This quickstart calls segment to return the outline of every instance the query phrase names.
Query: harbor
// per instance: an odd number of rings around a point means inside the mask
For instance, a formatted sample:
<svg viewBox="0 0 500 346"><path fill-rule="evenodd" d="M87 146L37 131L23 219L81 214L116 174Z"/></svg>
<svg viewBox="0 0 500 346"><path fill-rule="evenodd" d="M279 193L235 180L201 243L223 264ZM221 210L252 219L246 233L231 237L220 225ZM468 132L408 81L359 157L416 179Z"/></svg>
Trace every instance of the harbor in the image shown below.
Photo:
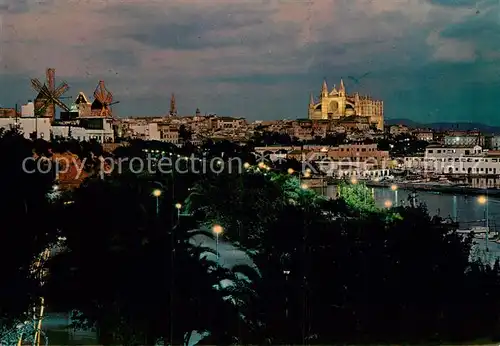
<svg viewBox="0 0 500 346"><path fill-rule="evenodd" d="M500 197L500 189L496 187L486 189L486 187L475 187L459 183L443 182L420 182L400 181L396 180L392 181L378 181L367 180L365 184L369 187L389 188L393 185L397 183L398 189L411 191L415 190L420 191L427 191L433 193L453 194L454 195L458 194L463 195L482 195L487 193L490 196L496 196Z"/></svg>
<svg viewBox="0 0 500 346"><path fill-rule="evenodd" d="M445 222L456 223L458 229L458 233L465 234L473 232L477 248L483 251L487 249L492 261L500 257L500 239L498 235L499 229L496 222L500 217L500 198L498 194L491 194L488 188L488 198L486 199L485 189L481 189L482 194L464 193L441 192L437 189L419 190L415 189L396 181L381 183L367 181L366 185L371 188L376 205L381 208L386 208L388 204L395 207L410 205L410 200L415 198L419 204L425 205L430 215L441 217ZM325 187L318 187L313 189L329 198L337 198L337 184L330 184ZM390 188L397 185L396 189Z"/></svg>

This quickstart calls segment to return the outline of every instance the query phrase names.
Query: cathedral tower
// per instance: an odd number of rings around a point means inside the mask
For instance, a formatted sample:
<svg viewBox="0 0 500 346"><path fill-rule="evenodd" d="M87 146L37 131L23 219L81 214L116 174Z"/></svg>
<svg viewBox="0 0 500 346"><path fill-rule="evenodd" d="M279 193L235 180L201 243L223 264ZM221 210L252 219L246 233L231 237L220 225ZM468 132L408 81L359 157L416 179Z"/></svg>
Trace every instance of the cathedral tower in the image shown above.
<svg viewBox="0 0 500 346"><path fill-rule="evenodd" d="M170 107L169 116L177 116L177 111L175 95L173 92L171 96Z"/></svg>
<svg viewBox="0 0 500 346"><path fill-rule="evenodd" d="M330 93L325 79L323 83L319 100L316 101L311 97L309 104L308 118L314 120L325 120L340 121L346 117L355 117L351 119L367 118L370 125L375 126L378 130L383 130L384 120L383 101L375 100L367 96L361 96L357 93L350 95L347 92L343 79L341 79L338 89L334 86Z"/></svg>

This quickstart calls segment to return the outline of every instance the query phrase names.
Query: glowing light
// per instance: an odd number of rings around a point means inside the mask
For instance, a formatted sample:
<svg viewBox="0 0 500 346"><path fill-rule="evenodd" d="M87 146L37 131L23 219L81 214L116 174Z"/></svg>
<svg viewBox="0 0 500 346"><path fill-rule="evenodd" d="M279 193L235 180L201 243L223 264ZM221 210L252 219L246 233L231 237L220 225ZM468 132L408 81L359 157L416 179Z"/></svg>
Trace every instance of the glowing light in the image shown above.
<svg viewBox="0 0 500 346"><path fill-rule="evenodd" d="M397 185L391 185L391 189L392 191L396 191L398 189Z"/></svg>
<svg viewBox="0 0 500 346"><path fill-rule="evenodd" d="M303 184L302 183L301 188L305 190L309 188L307 184Z"/></svg>
<svg viewBox="0 0 500 346"><path fill-rule="evenodd" d="M212 227L212 229L213 233L217 235L221 235L219 234L223 233L223 227L217 224Z"/></svg>
<svg viewBox="0 0 500 346"><path fill-rule="evenodd" d="M161 196L162 192L160 189L155 189L153 192L153 196L157 197Z"/></svg>
<svg viewBox="0 0 500 346"><path fill-rule="evenodd" d="M305 179L306 178L309 178L311 175L311 173L306 171L304 174Z"/></svg>
<svg viewBox="0 0 500 346"><path fill-rule="evenodd" d="M488 200L485 196L479 196L477 199L478 203L481 204L486 204Z"/></svg>
<svg viewBox="0 0 500 346"><path fill-rule="evenodd" d="M384 203L384 206L387 208L391 208L392 206L392 202L390 200L386 200Z"/></svg>
<svg viewBox="0 0 500 346"><path fill-rule="evenodd" d="M295 171L291 168L290 168L287 170L288 174L292 175L294 172Z"/></svg>
<svg viewBox="0 0 500 346"><path fill-rule="evenodd" d="M243 166L244 166L245 169L248 169L250 166L251 165L247 162L245 162Z"/></svg>
<svg viewBox="0 0 500 346"><path fill-rule="evenodd" d="M352 178L351 181L352 184L357 184L358 182L359 181L355 178Z"/></svg>
<svg viewBox="0 0 500 346"><path fill-rule="evenodd" d="M181 209L182 208L182 204L178 203L176 203L175 206L176 209Z"/></svg>

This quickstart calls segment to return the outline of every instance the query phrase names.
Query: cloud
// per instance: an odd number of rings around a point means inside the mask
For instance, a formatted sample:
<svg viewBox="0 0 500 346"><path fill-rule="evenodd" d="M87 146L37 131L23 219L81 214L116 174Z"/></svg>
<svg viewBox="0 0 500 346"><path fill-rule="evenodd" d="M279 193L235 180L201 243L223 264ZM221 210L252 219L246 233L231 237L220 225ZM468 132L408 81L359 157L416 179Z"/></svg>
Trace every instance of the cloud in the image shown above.
<svg viewBox="0 0 500 346"><path fill-rule="evenodd" d="M443 6L458 7L473 7L477 5L479 1L475 0L430 0L428 1L432 4Z"/></svg>
<svg viewBox="0 0 500 346"><path fill-rule="evenodd" d="M496 0L477 1L478 15L475 0L348 0L285 1L181 0L172 1L130 0L66 0L37 1L5 0L7 5L0 7L1 30L0 43L0 103L5 104L33 96L29 88L28 77L43 77L45 67L55 67L58 78L68 80L74 94L81 89L90 95L99 80L103 78L121 103L115 108L120 115L153 115L167 112L170 92L176 92L181 113L191 114L197 107L214 113L264 119L283 117L292 118L305 117L309 92L319 90L323 77L333 84L343 76L350 90L358 90L384 99L388 117L400 117L406 113L420 121L430 115L468 117L496 101L484 99L498 75L497 61L500 57L496 43L500 39L499 12ZM479 105L465 94L482 91ZM367 72L371 73L357 85L347 76L357 77ZM452 113L434 111L445 104ZM427 100L435 95L443 100Z"/></svg>

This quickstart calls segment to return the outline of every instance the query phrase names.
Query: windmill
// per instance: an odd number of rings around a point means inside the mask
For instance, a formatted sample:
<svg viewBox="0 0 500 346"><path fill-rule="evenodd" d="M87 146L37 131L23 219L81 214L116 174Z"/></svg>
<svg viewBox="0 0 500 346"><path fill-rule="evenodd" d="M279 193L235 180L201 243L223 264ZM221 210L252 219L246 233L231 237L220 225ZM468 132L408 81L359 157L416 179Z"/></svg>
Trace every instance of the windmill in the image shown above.
<svg viewBox="0 0 500 346"><path fill-rule="evenodd" d="M63 82L55 89L55 69L49 67L46 71L46 83L42 84L38 79L31 79L31 85L38 94L35 100L35 114L38 116L49 117L53 120L55 117L56 112L55 107L56 105L65 111L69 111L69 108L60 100L67 97L61 97L69 88L67 82Z"/></svg>
<svg viewBox="0 0 500 346"><path fill-rule="evenodd" d="M94 92L94 100L91 106L91 115L97 116L112 117L111 105L119 103L119 101L113 102L113 96L111 92L107 90L105 86L104 81L100 81Z"/></svg>

